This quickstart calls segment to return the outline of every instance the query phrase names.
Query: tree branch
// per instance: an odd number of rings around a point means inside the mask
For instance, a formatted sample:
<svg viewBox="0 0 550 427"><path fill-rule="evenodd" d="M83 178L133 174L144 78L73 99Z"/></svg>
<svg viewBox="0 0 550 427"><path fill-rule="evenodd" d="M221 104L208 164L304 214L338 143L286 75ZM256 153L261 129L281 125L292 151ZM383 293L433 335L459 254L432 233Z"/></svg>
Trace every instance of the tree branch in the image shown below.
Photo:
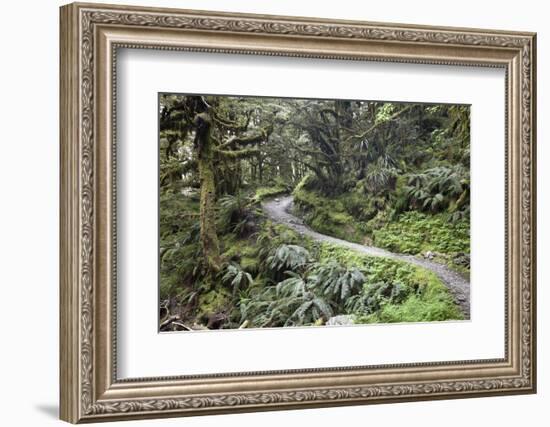
<svg viewBox="0 0 550 427"><path fill-rule="evenodd" d="M314 172L317 176L323 180L325 180L325 177L321 169L309 163L304 161L297 157L295 157L292 159L298 163L302 164Z"/></svg>
<svg viewBox="0 0 550 427"><path fill-rule="evenodd" d="M231 159L235 160L242 159L259 155L262 152L256 148L252 148L237 150L222 150L216 147L215 151L219 154L227 159Z"/></svg>
<svg viewBox="0 0 550 427"><path fill-rule="evenodd" d="M383 122L379 122L374 124L364 132L361 134L356 135L352 135L347 138L346 138L345 142L348 142L353 139L363 139L370 133L382 124L383 124L389 121L393 120L413 107L413 105L411 104L390 116L388 120Z"/></svg>
<svg viewBox="0 0 550 427"><path fill-rule="evenodd" d="M243 131L247 130L249 124L252 116L251 112L246 113L246 119L244 123L240 123L224 118L217 114L216 113L213 117L216 122L227 129L230 129L234 131Z"/></svg>
<svg viewBox="0 0 550 427"><path fill-rule="evenodd" d="M225 142L219 145L217 149L224 149L239 145L243 146L257 144L267 140L273 129L272 127L269 127L260 129L257 133L248 135L238 136L234 136L230 138Z"/></svg>

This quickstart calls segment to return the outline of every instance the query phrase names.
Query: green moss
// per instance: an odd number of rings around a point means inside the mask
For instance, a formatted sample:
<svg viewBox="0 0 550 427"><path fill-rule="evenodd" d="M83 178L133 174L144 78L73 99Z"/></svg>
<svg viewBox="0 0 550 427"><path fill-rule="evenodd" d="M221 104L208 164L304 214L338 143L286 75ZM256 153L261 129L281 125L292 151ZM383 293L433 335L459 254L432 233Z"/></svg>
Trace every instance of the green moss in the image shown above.
<svg viewBox="0 0 550 427"><path fill-rule="evenodd" d="M161 300L167 299L177 293L180 287L180 283L177 276L169 274L164 274L163 275L161 271L160 290L160 296Z"/></svg>
<svg viewBox="0 0 550 427"><path fill-rule="evenodd" d="M259 256L257 243L255 239L237 239L234 234L230 233L223 236L221 240L224 251L222 254L222 259L227 262L233 261L238 263L245 271L254 275L258 273L259 267Z"/></svg>
<svg viewBox="0 0 550 427"><path fill-rule="evenodd" d="M409 279L409 285L411 285L417 290L404 301L400 304L384 304L379 311L366 317L364 320L368 323L422 322L453 320L461 320L464 318L462 313L454 301L447 288L434 273L415 266L416 271Z"/></svg>
<svg viewBox="0 0 550 427"><path fill-rule="evenodd" d="M203 316L221 311L229 305L231 300L231 293L225 288L217 286L217 289L208 292L200 295L198 299L198 306L197 317L199 318Z"/></svg>
<svg viewBox="0 0 550 427"><path fill-rule="evenodd" d="M454 301L448 290L435 274L420 267L414 267L416 271L408 279L408 286L413 288L414 292L409 295L402 303L398 304L388 303L381 306L380 310L375 313L365 316L361 320L367 323L423 322L453 320L461 320L464 318L462 313Z"/></svg>
<svg viewBox="0 0 550 427"><path fill-rule="evenodd" d="M165 244L178 239L178 233L188 234L189 228L199 220L199 204L195 197L189 196L183 196L179 193L170 191L162 191L160 195L160 214L159 221L161 242L161 247Z"/></svg>
<svg viewBox="0 0 550 427"><path fill-rule="evenodd" d="M253 275L258 273L260 265L259 260L258 258L252 257L245 257L243 256L240 261L240 265L244 271L245 271Z"/></svg>
<svg viewBox="0 0 550 427"><path fill-rule="evenodd" d="M374 231L374 241L375 245L398 253L417 254L430 251L453 256L459 253L470 254L470 228L469 221L463 220L454 222L450 221L447 214L430 215L411 211L403 214L395 221L387 224L378 230Z"/></svg>
<svg viewBox="0 0 550 427"><path fill-rule="evenodd" d="M380 309L373 313L355 313L355 323L421 322L428 321L457 320L463 319L463 315L453 299L447 288L434 273L423 268L402 261L381 257L368 256L339 246L324 243L319 246L318 252L321 263L335 260L348 267L358 267L366 277L364 292L368 293L371 287L379 287L381 283L389 285L388 289L397 284L403 288L401 292L408 295L404 301L397 303L393 303L388 299L381 301Z"/></svg>
<svg viewBox="0 0 550 427"><path fill-rule="evenodd" d="M328 243L320 243L318 247L317 251L320 262L326 262L332 260L336 261L347 267L359 267L357 268L365 267L367 261L369 257L358 252L336 245Z"/></svg>
<svg viewBox="0 0 550 427"><path fill-rule="evenodd" d="M274 248L283 244L293 244L302 246L308 248L312 245L311 239L301 235L294 230L282 224L274 223L270 221L266 221L259 235L258 240L262 242L260 244L270 248Z"/></svg>
<svg viewBox="0 0 550 427"><path fill-rule="evenodd" d="M357 221L366 222L370 220L380 213L385 212L387 201L386 197L380 195L368 194L359 186L352 191L338 196L338 199L342 204L348 213L354 217Z"/></svg>
<svg viewBox="0 0 550 427"><path fill-rule="evenodd" d="M293 192L296 205L307 224L316 231L349 241L381 247L393 252L416 255L430 251L434 253L437 261L445 263L462 273L469 274L469 268L467 264L455 262L455 258L469 256L470 250L470 226L468 218L452 222L448 213L431 214L412 211L406 212L394 219L387 205L387 200L382 197L372 196L367 197L356 189L333 198L327 198L313 190L308 190L305 184L299 184ZM403 185L403 177L397 179L397 188Z"/></svg>
<svg viewBox="0 0 550 427"><path fill-rule="evenodd" d="M435 275L422 268L406 262L384 257L372 256L365 255L358 252L335 245L323 243L320 248L319 254L321 261L335 260L347 267L356 267L360 269L366 277L366 285L367 289L371 284L386 283L399 283L406 286L415 292L426 283L423 274L431 274L436 282L440 283L446 293L446 288Z"/></svg>
<svg viewBox="0 0 550 427"><path fill-rule="evenodd" d="M168 299L180 293L194 282L196 278L194 272L201 269L200 260L200 247L198 241L198 234L199 204L193 197L183 196L179 193L170 191L161 192L160 199L160 242L159 246L160 264L160 296L162 300Z"/></svg>
<svg viewBox="0 0 550 427"><path fill-rule="evenodd" d="M231 325L241 324L242 313L236 308L237 301L262 301L269 304L258 308L258 314L270 313L270 301L276 299L268 290L287 276L278 277L267 270L266 259L274 248L283 244L303 246L312 254L311 264L336 261L347 268L357 267L366 278L363 286L354 296L363 298L365 304L341 301L338 313L353 315L355 323L417 322L461 319L462 315L446 287L434 273L403 261L380 257L369 256L334 244L314 242L282 224L259 220L257 233L245 238L239 237L233 232L219 233L222 263L235 262L245 271L253 275L255 284L234 295L229 287L220 285L217 277L203 277L203 273L194 273L194 267L201 250L198 236L181 246L183 234L168 234L177 245L164 255L161 271L161 295L174 297L189 291L191 285L200 281L199 294L189 316L197 322L203 322L209 315L222 311L229 313ZM330 200L310 191L301 191L305 205L314 222L312 227L347 240L360 240L352 237L355 233L361 234L364 223L355 219L350 210L358 212L364 207L356 196L340 197ZM196 201L187 207L192 214L199 209ZM196 215L184 216L189 224L196 223ZM163 226L169 231L171 225L168 221ZM188 224L185 236L190 233ZM385 219L379 215L381 223Z"/></svg>
<svg viewBox="0 0 550 427"><path fill-rule="evenodd" d="M224 261L237 260L240 258L242 251L248 246L248 242L243 239L238 239L233 233L229 233L222 236L221 237L222 257Z"/></svg>
<svg viewBox="0 0 550 427"><path fill-rule="evenodd" d="M299 192L303 190L310 190L316 185L317 181L317 179L315 175L311 173L304 175L300 182L296 185L294 190L295 192Z"/></svg>
<svg viewBox="0 0 550 427"><path fill-rule="evenodd" d="M284 194L288 192L287 188L283 186L275 185L277 186L265 187L261 187L257 188L254 194L253 199L254 202L260 202L268 198L269 198Z"/></svg>
<svg viewBox="0 0 550 427"><path fill-rule="evenodd" d="M345 205L340 198L327 198L315 192L307 190L302 186L297 186L293 193L296 206L301 212L305 221L310 227L319 232L349 241L363 243L365 238L365 234L363 230L363 225L347 212Z"/></svg>
<svg viewBox="0 0 550 427"><path fill-rule="evenodd" d="M463 319L463 315L458 308L445 298L437 298L427 299L416 295L412 295L400 304L387 304L382 306L381 310L376 313L365 316L358 316L355 320L356 323L388 323L411 322L429 322L434 321L457 320Z"/></svg>

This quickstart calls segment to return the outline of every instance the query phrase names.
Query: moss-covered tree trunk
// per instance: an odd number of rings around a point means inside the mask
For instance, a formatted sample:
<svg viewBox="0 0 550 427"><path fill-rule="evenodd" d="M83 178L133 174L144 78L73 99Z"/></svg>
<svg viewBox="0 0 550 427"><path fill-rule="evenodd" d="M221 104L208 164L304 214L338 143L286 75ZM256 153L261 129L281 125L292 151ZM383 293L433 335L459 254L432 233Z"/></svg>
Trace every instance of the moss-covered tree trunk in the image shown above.
<svg viewBox="0 0 550 427"><path fill-rule="evenodd" d="M200 236L203 253L209 272L216 272L220 270L221 266L219 242L216 229L215 212L215 201L216 195L214 169L214 153L213 140L211 134L212 121L210 115L206 112L198 114L195 118L195 124L197 128L195 139L195 145L198 155L198 164L200 184L201 191L200 196Z"/></svg>

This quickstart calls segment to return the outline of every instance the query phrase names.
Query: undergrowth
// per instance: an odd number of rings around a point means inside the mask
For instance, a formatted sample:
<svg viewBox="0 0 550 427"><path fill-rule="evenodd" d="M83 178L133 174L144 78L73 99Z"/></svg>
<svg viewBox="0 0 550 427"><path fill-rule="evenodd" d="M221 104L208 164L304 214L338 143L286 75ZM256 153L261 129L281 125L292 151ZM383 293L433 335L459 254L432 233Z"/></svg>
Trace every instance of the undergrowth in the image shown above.
<svg viewBox="0 0 550 427"><path fill-rule="evenodd" d="M361 243L365 240L364 224L354 218L346 209L346 202L341 198L328 199L315 192L307 190L299 185L293 192L295 207L304 219L305 223L318 232L353 242Z"/></svg>
<svg viewBox="0 0 550 427"><path fill-rule="evenodd" d="M163 247L161 251L161 298L171 298L180 309L182 320L189 324L209 324L216 318L221 328L235 328L245 324L249 327L265 327L323 325L334 316L346 315L350 323L378 323L436 321L462 319L462 314L445 286L434 273L403 261L365 255L340 246L312 241L284 225L264 220L255 207L257 198L275 196L280 189L258 189L254 195L229 197L220 200L218 228L223 269L217 276L205 276L196 260L201 258L199 230L196 224L197 201L192 198L173 197L164 203L185 204L185 231L174 226L184 219L165 216L161 228ZM413 253L428 249L454 251L465 250L465 244L427 247L420 235L427 232L441 245L443 230L448 237L458 225L445 224L442 218L403 214L395 225L387 225L374 237L390 244L397 236L397 224L402 227L400 246L391 249ZM331 230L333 235L350 240L360 241L364 239L360 221L355 221L347 210L352 203L338 200L328 208L322 198L316 198L312 192L303 191L298 197L302 196L302 209L308 206L317 213L311 221L319 227ZM339 226L348 223L348 228Z"/></svg>
<svg viewBox="0 0 550 427"><path fill-rule="evenodd" d="M319 255L321 260L336 260L346 266L359 268L367 278L364 286L365 304L352 312L356 323L422 322L427 321L458 320L463 319L463 315L445 286L435 274L421 267L404 262L383 257L368 256L337 246L325 243L319 246Z"/></svg>

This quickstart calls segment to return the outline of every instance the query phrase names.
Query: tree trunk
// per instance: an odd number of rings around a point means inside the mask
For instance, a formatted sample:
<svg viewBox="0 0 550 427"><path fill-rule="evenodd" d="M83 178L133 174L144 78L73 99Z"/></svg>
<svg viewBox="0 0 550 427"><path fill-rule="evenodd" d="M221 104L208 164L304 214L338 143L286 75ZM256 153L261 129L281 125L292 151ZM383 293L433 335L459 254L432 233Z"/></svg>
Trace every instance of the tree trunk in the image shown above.
<svg viewBox="0 0 550 427"><path fill-rule="evenodd" d="M200 196L200 233L201 243L207 267L210 272L218 272L221 268L219 241L216 230L215 215L215 183L213 157L213 141L211 135L211 129L212 121L210 115L206 112L198 114L195 118L195 123L197 126L197 130L195 138L195 144L198 154L198 165L201 191Z"/></svg>
<svg viewBox="0 0 550 427"><path fill-rule="evenodd" d="M260 156L258 158L258 175L260 185L262 182L263 184L263 158L264 157Z"/></svg>

